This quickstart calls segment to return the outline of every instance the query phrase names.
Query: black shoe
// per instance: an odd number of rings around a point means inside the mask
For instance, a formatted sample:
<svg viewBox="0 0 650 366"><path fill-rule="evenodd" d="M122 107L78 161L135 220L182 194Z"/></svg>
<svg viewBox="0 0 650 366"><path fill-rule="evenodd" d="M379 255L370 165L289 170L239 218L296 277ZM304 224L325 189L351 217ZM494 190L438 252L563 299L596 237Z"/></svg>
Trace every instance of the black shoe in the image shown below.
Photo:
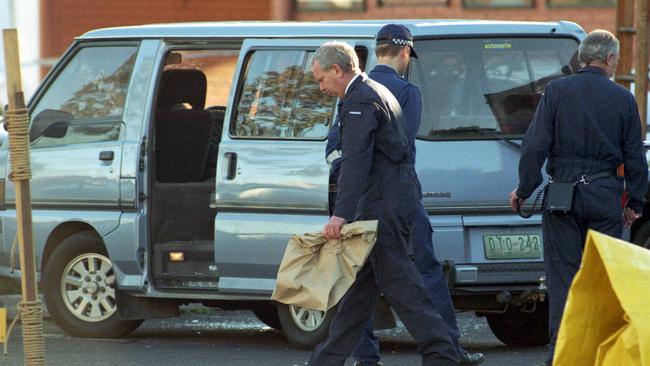
<svg viewBox="0 0 650 366"><path fill-rule="evenodd" d="M481 353L475 352L477 353L472 353L468 351L464 351L461 355L460 365L477 365L483 362L485 356Z"/></svg>

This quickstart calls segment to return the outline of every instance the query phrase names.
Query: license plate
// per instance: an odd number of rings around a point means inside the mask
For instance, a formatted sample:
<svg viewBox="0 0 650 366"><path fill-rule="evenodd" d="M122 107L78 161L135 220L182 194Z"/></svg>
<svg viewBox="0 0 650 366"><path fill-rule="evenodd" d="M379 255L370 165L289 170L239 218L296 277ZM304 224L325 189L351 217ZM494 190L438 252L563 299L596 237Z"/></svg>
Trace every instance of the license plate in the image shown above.
<svg viewBox="0 0 650 366"><path fill-rule="evenodd" d="M507 235L483 235L486 259L538 259L542 257L541 248L541 237L537 234L511 234Z"/></svg>

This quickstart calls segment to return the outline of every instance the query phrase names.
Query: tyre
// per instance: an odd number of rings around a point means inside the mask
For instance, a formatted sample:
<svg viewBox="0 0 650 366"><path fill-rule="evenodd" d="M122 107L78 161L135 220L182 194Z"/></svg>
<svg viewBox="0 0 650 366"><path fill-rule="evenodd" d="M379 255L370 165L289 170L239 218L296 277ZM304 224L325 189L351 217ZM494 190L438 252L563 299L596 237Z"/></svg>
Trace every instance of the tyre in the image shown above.
<svg viewBox="0 0 650 366"><path fill-rule="evenodd" d="M328 334L329 326L337 308L332 308L326 312L308 309L286 304L278 304L277 306L279 319L284 333L290 343L294 346L301 349L312 349L318 344L325 340Z"/></svg>
<svg viewBox="0 0 650 366"><path fill-rule="evenodd" d="M270 302L262 302L264 303L255 304L251 309L251 310L259 320L268 326L274 329L278 330L282 330L282 326L279 319L278 312L277 308Z"/></svg>
<svg viewBox="0 0 650 366"><path fill-rule="evenodd" d="M490 328L496 337L502 342L510 346L540 346L548 344L550 341L548 330L548 302L538 302L534 312L523 312L516 309L511 309L502 314L487 314L486 317Z"/></svg>
<svg viewBox="0 0 650 366"><path fill-rule="evenodd" d="M93 232L80 232L65 239L55 248L44 267L43 272L43 295L50 315L57 324L66 332L73 336L84 337L110 338L123 336L133 331L141 324L143 320L122 320L118 318L115 290L116 286L112 265L101 240Z"/></svg>
<svg viewBox="0 0 650 366"><path fill-rule="evenodd" d="M647 222L642 223L636 232L632 240L633 243L650 250L650 221L645 221Z"/></svg>

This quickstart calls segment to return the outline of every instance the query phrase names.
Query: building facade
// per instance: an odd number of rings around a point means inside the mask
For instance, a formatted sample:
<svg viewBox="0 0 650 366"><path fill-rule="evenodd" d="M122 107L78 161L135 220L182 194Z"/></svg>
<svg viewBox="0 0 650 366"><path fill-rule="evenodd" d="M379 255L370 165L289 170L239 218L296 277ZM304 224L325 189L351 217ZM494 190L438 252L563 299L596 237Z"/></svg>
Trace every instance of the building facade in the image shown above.
<svg viewBox="0 0 650 366"><path fill-rule="evenodd" d="M398 19L402 18L427 19L455 19L522 20L533 21L566 20L576 22L588 31L598 28L614 31L616 6L615 0L246 0L240 1L218 0L40 0L40 12L41 20L40 39L41 57L46 60L58 58L75 37L95 28L135 25L151 23L252 20L282 20L313 21L343 19Z"/></svg>

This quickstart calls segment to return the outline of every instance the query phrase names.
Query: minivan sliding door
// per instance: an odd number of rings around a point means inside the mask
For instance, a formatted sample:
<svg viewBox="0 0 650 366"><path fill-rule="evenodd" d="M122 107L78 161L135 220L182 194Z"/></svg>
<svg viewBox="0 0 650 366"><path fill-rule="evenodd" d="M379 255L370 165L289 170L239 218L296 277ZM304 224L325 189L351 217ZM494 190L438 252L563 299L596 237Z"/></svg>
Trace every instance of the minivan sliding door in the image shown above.
<svg viewBox="0 0 650 366"><path fill-rule="evenodd" d="M314 52L323 40L293 40L249 40L245 42L240 55L237 87L232 106L226 116L228 127L222 138L219 153L216 194L217 215L215 229L215 255L219 276L219 291L268 293L274 288L276 274L288 240L292 235L321 230L328 218L328 168L325 158L326 137L333 118L336 102L334 97L324 95L312 77L311 66Z"/></svg>

